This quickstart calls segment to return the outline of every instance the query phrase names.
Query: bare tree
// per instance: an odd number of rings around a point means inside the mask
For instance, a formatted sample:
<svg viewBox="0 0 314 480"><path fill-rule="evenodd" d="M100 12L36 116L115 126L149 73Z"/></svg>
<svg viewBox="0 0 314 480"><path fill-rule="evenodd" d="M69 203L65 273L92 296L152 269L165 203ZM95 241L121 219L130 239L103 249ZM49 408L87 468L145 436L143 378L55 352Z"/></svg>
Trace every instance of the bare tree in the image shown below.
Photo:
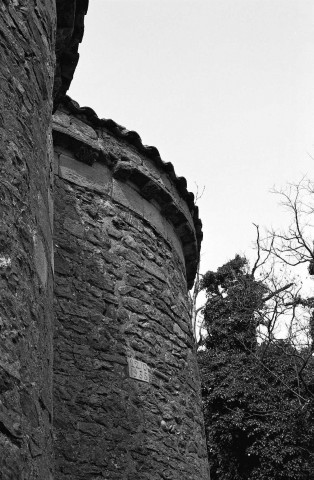
<svg viewBox="0 0 314 480"><path fill-rule="evenodd" d="M199 261L195 279L193 287L192 292L189 292L190 307L190 311L193 333L194 339L197 346L200 343L202 338L202 328L203 320L202 311L204 307L204 302L199 300L199 296L201 292L202 288L201 283L201 279L203 275L200 272L200 259ZM200 187L195 181L196 189L194 196L194 201L196 205L200 199L201 199L205 191L206 186Z"/></svg>
<svg viewBox="0 0 314 480"><path fill-rule="evenodd" d="M301 385L308 391L310 397L313 397L307 382L308 376L307 372L312 362L313 353L314 296L308 296L308 292L304 292L301 277L293 274L293 270L300 265L306 265L310 275L314 275L314 183L305 176L297 183L289 183L285 188L279 189L274 188L272 192L279 196L281 205L289 215L290 221L286 229L278 230L272 229L267 231L265 238L260 239L258 227L257 227L257 253L258 261L256 270L263 260L263 281L267 283L276 294L272 296L269 302L265 302L263 310L260 314L260 323L258 329L258 335L264 346L266 355L268 345L277 340L278 348L282 348L282 353L288 356L293 356L298 387L301 392ZM280 285L287 282L292 284L286 290L280 290ZM286 342L278 343L280 337L285 338ZM291 350L290 346L295 347Z"/></svg>
<svg viewBox="0 0 314 480"><path fill-rule="evenodd" d="M280 203L292 218L286 230L280 231L272 229L268 233L263 242L262 249L266 252L274 256L283 263L290 266L295 266L308 263L309 267L309 272L314 271L314 246L313 242L314 238L314 183L305 176L297 183L289 183L284 189L278 189L274 188L272 192L280 197Z"/></svg>
<svg viewBox="0 0 314 480"><path fill-rule="evenodd" d="M203 317L202 313L204 306L204 302L199 300L199 296L202 290L202 284L201 279L203 275L200 272L200 262L197 268L197 272L192 292L190 294L190 311L193 333L193 334L196 345L200 344L202 340L202 333Z"/></svg>

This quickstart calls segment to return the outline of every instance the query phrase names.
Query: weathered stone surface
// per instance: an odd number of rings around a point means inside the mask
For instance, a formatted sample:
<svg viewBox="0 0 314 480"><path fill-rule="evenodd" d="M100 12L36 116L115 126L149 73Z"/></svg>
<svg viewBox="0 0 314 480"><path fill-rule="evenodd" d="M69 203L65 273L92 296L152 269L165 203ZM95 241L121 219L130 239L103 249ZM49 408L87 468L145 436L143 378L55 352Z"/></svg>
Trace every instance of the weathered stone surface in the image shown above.
<svg viewBox="0 0 314 480"><path fill-rule="evenodd" d="M58 104L62 99L69 87L79 58L78 50L78 46L82 39L84 31L84 17L88 8L88 0L56 0L57 16L56 54L56 62L54 80L53 96L54 100L54 107L57 108Z"/></svg>
<svg viewBox="0 0 314 480"><path fill-rule="evenodd" d="M113 179L110 166L101 166L109 173L95 176L95 165L82 165L67 152L56 146L62 166L56 179L55 214L56 292L55 305L56 314L54 375L55 381L54 409L55 419L56 479L61 480L73 480L103 478L124 480L137 479L208 480L209 476L202 419L199 378L190 322L184 257L182 246L174 228L153 204L146 215L143 206L149 203L132 182L126 183L126 178ZM149 367L144 380L130 377L130 358L143 362ZM119 157L119 150L116 145L115 155Z"/></svg>
<svg viewBox="0 0 314 480"><path fill-rule="evenodd" d="M1 1L0 8L0 71L0 251L0 477L5 480L34 479L50 479L52 472L52 443L51 424L52 402L51 394L52 366L52 271L50 261L52 253L52 233L49 215L49 193L52 187L51 166L52 151L51 136L51 120L56 16L54 0L29 1Z"/></svg>
<svg viewBox="0 0 314 480"><path fill-rule="evenodd" d="M51 113L53 100L56 107L69 87L78 58L78 45L81 40L88 0L3 0L0 6L0 204L0 478L4 480L78 480L82 479L157 480L167 479L206 480L208 476L199 391L199 382L187 303L186 286L192 284L198 259L201 236L201 223L191 194L187 192L185 179L176 176L172 165L163 163L156 148L143 146L139 136L108 120L100 120L91 109L81 109L69 99L65 99L66 109L56 115L55 141L59 146L52 165ZM52 352L55 348L55 427L57 474L53 475L52 422ZM128 362L130 358L143 362L143 372L130 374ZM52 338L52 308L53 286L57 316L54 344ZM54 209L56 222L55 250L52 245ZM57 184L55 196L53 190L53 174ZM56 280L53 285L54 252Z"/></svg>
<svg viewBox="0 0 314 480"><path fill-rule="evenodd" d="M199 250L202 237L202 224L198 215L198 209L194 202L194 195L186 190L187 184L185 178L176 176L172 164L163 162L156 148L143 145L137 132L129 131L111 120L99 119L93 110L86 107L80 108L78 104L66 96L56 115L56 123L54 138L57 144L62 145L72 151L75 157L83 144L91 151L87 156L87 164L90 157L97 153L99 161L105 163L112 171L114 179L124 182L129 182L141 192L141 197L147 199L161 210L166 218L174 227L182 243L186 266L188 287L192 288L199 257ZM83 128L82 123L87 124L90 128ZM127 194L125 202L129 201ZM120 195L117 188L116 195ZM95 133L99 136L96 140ZM81 161L85 161L82 156Z"/></svg>

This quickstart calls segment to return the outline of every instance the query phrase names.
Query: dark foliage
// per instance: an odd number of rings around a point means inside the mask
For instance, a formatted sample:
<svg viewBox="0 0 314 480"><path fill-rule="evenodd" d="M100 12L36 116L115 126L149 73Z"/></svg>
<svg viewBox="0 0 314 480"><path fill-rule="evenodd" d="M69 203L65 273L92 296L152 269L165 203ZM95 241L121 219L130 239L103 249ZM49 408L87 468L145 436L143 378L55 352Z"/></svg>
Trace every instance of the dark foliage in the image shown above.
<svg viewBox="0 0 314 480"><path fill-rule="evenodd" d="M314 408L311 391L313 364L311 353L298 351L287 341L283 340L265 344L258 344L256 340L256 311L261 312L268 290L266 286L254 279L254 275L250 274L246 259L236 255L236 258L214 272L209 272L204 276L203 285L207 293L207 301L204 312L208 335L205 342L205 349L199 353L207 440L212 480L309 480L314 478L313 454L314 448ZM311 360L304 366L304 358L307 354Z"/></svg>

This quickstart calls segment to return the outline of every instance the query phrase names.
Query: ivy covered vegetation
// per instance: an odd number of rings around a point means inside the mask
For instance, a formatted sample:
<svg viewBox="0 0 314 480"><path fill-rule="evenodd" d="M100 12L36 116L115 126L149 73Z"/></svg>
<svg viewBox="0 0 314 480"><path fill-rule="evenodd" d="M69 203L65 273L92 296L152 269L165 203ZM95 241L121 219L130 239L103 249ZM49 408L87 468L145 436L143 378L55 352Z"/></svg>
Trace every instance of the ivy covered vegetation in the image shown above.
<svg viewBox="0 0 314 480"><path fill-rule="evenodd" d="M256 260L252 268L244 256L239 255L219 268L199 277L194 290L192 315L194 328L197 324L198 312L203 312L199 354L205 422L209 460L211 469L211 480L314 480L314 301L312 280L308 292L304 292L300 278L292 276L295 269L305 265L313 280L314 270L314 232L313 228L314 204L314 183L305 177L297 184L288 184L284 189L272 191L280 198L281 205L290 216L290 223L284 231L269 229L261 240L257 224ZM195 308L195 298L202 288L206 293L207 300L204 307Z"/></svg>
<svg viewBox="0 0 314 480"><path fill-rule="evenodd" d="M201 286L206 290L207 300L204 310L204 327L207 332L199 356L208 451L211 470L211 480L309 480L314 478L314 381L313 340L310 326L296 338L296 330L292 328L296 318L296 305L301 300L292 293L292 283L282 286L276 284L275 290L270 288L269 276L263 280L256 279L257 264L250 270L246 258L237 256L217 270L204 275ZM291 315L290 332L285 339L275 339L274 328L279 315Z"/></svg>

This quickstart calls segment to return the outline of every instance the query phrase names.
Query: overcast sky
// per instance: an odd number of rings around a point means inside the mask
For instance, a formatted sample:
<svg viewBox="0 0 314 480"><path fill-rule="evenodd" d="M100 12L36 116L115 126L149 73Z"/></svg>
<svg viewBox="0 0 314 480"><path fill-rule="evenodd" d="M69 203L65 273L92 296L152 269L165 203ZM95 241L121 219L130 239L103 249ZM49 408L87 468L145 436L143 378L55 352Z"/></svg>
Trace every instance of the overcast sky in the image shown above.
<svg viewBox="0 0 314 480"><path fill-rule="evenodd" d="M313 177L314 158L314 2L305 0L90 0L83 43L80 47L80 59L69 94L83 106L91 106L100 117L111 118L128 129L138 131L144 144L157 146L163 160L173 162L177 175L185 175L190 191L206 189L199 203L204 232L202 270L215 269L238 253L246 253L256 235L251 222L269 226L282 224L284 217L275 197L268 192L273 185L282 186L288 181L298 181L303 173Z"/></svg>

